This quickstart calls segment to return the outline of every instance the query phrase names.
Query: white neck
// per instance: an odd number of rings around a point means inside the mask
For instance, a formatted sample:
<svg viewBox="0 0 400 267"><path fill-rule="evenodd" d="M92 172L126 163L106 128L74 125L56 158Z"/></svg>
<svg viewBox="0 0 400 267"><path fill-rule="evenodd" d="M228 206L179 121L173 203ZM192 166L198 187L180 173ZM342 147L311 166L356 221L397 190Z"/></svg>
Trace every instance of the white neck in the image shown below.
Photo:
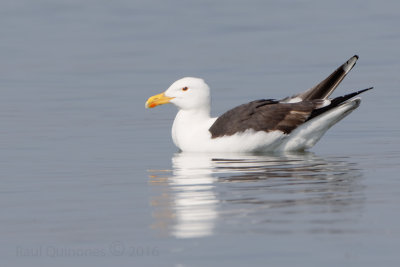
<svg viewBox="0 0 400 267"><path fill-rule="evenodd" d="M210 118L210 107L204 108L204 107L200 109L179 110L175 118L172 128L172 138L176 146L183 150L188 146L194 146L192 145L200 140L207 138L210 138L210 133L208 129L210 128L215 119Z"/></svg>
<svg viewBox="0 0 400 267"><path fill-rule="evenodd" d="M186 109L188 110L181 109L178 111L177 116L182 116L184 117L189 116L191 117L187 119L196 120L201 120L206 118L210 118L210 108L208 107L201 107L203 108L195 109Z"/></svg>

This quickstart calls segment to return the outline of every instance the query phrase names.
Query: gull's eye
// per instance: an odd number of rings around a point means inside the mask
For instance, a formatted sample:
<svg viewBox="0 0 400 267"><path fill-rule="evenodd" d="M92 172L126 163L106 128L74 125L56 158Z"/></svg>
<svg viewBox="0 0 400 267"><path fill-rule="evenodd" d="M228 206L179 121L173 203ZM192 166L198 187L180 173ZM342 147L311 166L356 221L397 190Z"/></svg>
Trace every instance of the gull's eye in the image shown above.
<svg viewBox="0 0 400 267"><path fill-rule="evenodd" d="M182 91L187 91L188 89L188 87L184 87L183 86Z"/></svg>

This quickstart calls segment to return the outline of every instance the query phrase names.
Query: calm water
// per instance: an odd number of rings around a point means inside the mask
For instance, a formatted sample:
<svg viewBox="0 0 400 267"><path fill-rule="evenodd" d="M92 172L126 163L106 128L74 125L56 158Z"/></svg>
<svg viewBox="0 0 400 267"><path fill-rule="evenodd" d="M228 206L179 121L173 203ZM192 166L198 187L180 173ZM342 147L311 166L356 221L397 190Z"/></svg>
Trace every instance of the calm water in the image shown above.
<svg viewBox="0 0 400 267"><path fill-rule="evenodd" d="M395 1L339 1L327 3L315 1L198 1L191 3L180 1L5 1L0 2L0 93L0 208L0 260L2 266L286 266L399 266L400 217L398 213L400 200L400 162L399 87L400 5ZM190 75L204 78L212 88L213 114L217 115L236 105L259 98L279 98L308 89L354 54L361 55L357 66L337 90L336 95L372 86L376 89L363 95L362 106L330 131L310 152L266 155L230 154L196 154L178 153L170 138L170 129L176 110L171 105L145 111L144 103L149 96L163 91L176 79Z"/></svg>

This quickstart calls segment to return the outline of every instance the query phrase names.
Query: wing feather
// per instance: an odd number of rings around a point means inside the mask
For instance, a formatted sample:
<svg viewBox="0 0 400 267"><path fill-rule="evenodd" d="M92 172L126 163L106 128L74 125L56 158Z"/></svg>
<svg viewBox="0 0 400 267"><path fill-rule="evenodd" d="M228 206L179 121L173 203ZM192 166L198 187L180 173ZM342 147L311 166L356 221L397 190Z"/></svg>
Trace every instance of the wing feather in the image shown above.
<svg viewBox="0 0 400 267"><path fill-rule="evenodd" d="M278 130L288 135L293 130L306 121L316 107L320 105L320 101L304 101L297 103L281 103L275 100L267 99L269 100L257 100L237 107L228 111L219 117L210 128L209 130L214 138L233 135L251 129L255 131L263 131L268 132Z"/></svg>

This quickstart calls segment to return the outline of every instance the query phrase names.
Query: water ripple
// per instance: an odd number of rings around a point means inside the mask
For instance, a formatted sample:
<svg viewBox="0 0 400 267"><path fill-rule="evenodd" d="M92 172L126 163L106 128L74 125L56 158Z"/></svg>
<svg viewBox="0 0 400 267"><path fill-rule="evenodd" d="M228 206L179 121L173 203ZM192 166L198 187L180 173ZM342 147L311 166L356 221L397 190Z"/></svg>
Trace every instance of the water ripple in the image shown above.
<svg viewBox="0 0 400 267"><path fill-rule="evenodd" d="M353 232L358 231L345 224L358 218L354 211L360 211L364 202L363 187L360 181L362 174L355 163L350 162L349 159L336 157L324 158L308 153L262 155L252 154L230 154L220 155L177 153L172 158L172 170L151 170L150 181L156 193L152 200L155 222L153 226L165 234L181 238L191 238L208 236L221 232L234 232L249 231L271 233L309 232L313 233L326 232L334 233Z"/></svg>

